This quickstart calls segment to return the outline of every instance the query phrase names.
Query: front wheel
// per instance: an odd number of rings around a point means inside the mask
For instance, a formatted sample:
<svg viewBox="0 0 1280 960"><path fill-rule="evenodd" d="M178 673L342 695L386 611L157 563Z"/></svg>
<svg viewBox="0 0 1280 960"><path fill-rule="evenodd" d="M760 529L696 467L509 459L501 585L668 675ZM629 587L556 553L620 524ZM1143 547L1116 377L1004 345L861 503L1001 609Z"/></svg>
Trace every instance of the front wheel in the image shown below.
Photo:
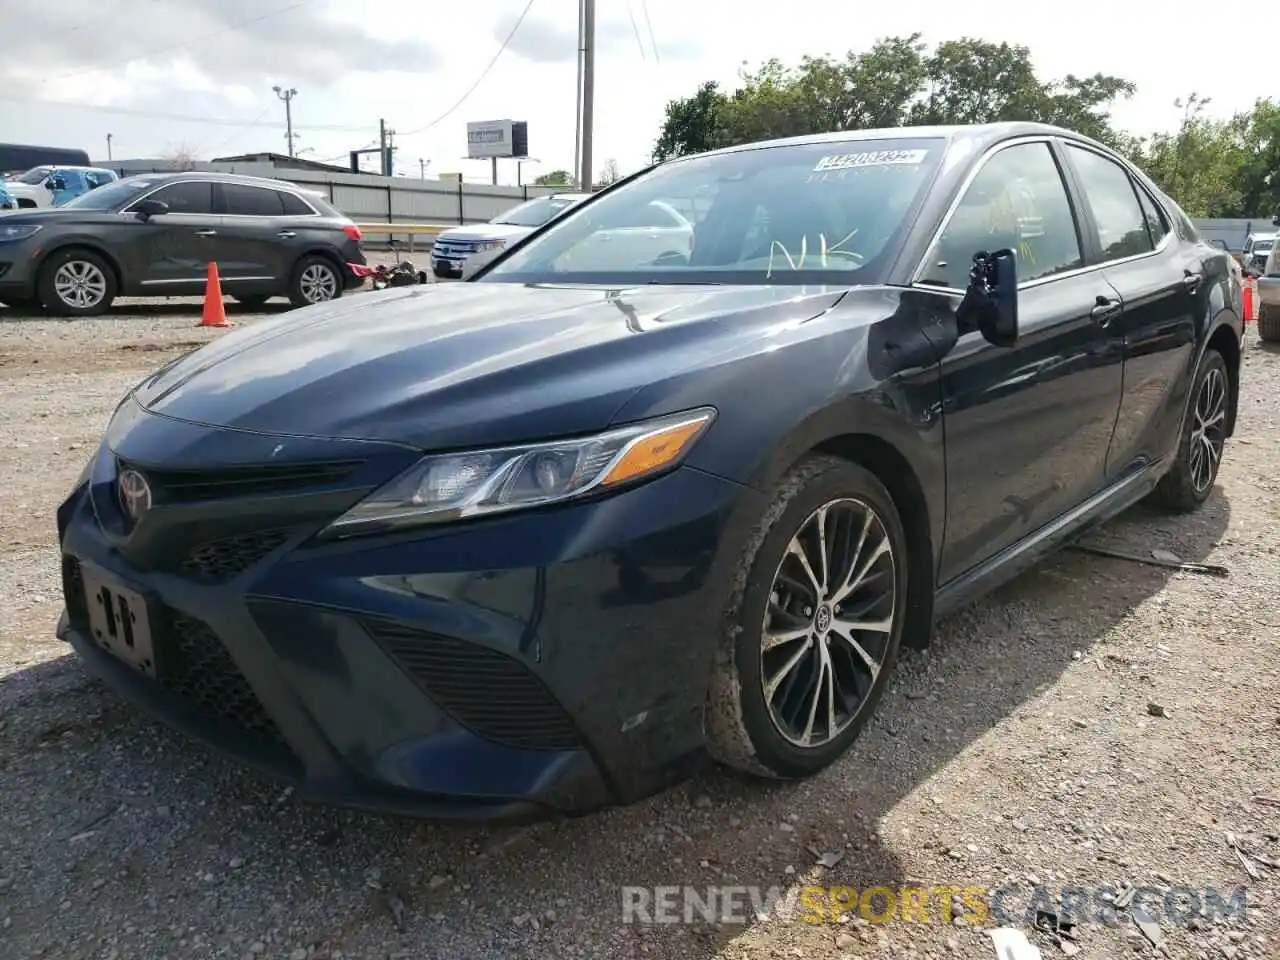
<svg viewBox="0 0 1280 960"><path fill-rule="evenodd" d="M55 315L72 317L101 315L109 309L117 293L115 273L101 256L89 250L72 249L54 252L41 268L37 284L39 299L48 310Z"/></svg>
<svg viewBox="0 0 1280 960"><path fill-rule="evenodd" d="M1193 387L1191 400L1174 464L1156 487L1153 498L1159 505L1176 512L1187 512L1197 509L1208 497L1215 483L1224 450L1231 386L1225 361L1219 352L1211 348L1206 351Z"/></svg>
<svg viewBox="0 0 1280 960"><path fill-rule="evenodd" d="M306 306L326 302L341 296L343 285L342 277L333 262L319 255L308 255L300 260L294 270L289 289L289 297L294 306Z"/></svg>
<svg viewBox="0 0 1280 960"><path fill-rule="evenodd" d="M1267 304L1259 304L1256 322L1259 338L1266 342L1275 342L1280 341L1280 305L1273 306L1269 309Z"/></svg>
<svg viewBox="0 0 1280 960"><path fill-rule="evenodd" d="M882 483L864 467L838 458L823 456L805 459L784 477L742 560L739 589L733 601L711 681L706 714L707 748L716 760L749 773L774 778L803 778L824 769L847 751L874 710L897 660L906 608L909 562L907 542L896 506Z"/></svg>

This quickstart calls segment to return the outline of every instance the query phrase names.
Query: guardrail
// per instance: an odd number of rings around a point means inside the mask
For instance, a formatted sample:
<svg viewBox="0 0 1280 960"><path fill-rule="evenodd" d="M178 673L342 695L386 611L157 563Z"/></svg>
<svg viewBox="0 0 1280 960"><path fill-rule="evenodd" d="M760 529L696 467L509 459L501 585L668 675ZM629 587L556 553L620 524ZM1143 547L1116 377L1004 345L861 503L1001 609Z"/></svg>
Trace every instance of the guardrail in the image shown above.
<svg viewBox="0 0 1280 960"><path fill-rule="evenodd" d="M384 242L391 243L403 238L407 240L409 253L414 252L417 238L433 238L440 233L457 225L453 224L400 223L374 222L359 222L355 225L360 228L366 239L379 238ZM433 243L426 243L426 249L430 249Z"/></svg>

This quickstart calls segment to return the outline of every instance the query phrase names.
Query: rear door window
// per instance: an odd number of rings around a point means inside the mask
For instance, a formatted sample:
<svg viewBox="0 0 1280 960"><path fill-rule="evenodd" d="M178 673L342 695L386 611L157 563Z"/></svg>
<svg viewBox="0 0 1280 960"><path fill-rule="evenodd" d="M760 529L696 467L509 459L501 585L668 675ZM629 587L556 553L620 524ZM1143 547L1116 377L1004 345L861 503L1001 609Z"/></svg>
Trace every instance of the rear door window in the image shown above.
<svg viewBox="0 0 1280 960"><path fill-rule="evenodd" d="M1112 160L1090 150L1068 144L1067 149L1080 178L1082 186L1095 220L1104 260L1112 261L1151 252L1155 245L1133 184L1126 170Z"/></svg>
<svg viewBox="0 0 1280 960"><path fill-rule="evenodd" d="M284 213L279 193L271 189L224 182L221 186L226 216L280 217Z"/></svg>

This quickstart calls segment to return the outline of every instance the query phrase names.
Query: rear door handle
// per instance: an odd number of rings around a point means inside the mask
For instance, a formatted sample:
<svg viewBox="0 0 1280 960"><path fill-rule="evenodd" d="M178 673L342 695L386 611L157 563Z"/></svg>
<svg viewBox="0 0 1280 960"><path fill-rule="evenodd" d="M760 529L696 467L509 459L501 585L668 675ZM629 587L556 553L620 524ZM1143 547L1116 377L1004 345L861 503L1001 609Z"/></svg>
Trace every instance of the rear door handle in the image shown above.
<svg viewBox="0 0 1280 960"><path fill-rule="evenodd" d="M1090 312L1091 318L1100 326L1104 328L1108 326L1113 319L1121 313L1122 305L1120 301L1099 295L1096 299L1095 305Z"/></svg>
<svg viewBox="0 0 1280 960"><path fill-rule="evenodd" d="M195 235L201 237L211 237L216 236L217 232L216 230L209 228L208 228L195 231Z"/></svg>
<svg viewBox="0 0 1280 960"><path fill-rule="evenodd" d="M1202 280L1202 275L1189 271L1184 271L1184 276L1182 280L1182 285L1187 291L1192 292L1198 288Z"/></svg>
<svg viewBox="0 0 1280 960"><path fill-rule="evenodd" d="M281 239L291 239L296 237L296 232L287 230L284 230L277 233L277 237Z"/></svg>

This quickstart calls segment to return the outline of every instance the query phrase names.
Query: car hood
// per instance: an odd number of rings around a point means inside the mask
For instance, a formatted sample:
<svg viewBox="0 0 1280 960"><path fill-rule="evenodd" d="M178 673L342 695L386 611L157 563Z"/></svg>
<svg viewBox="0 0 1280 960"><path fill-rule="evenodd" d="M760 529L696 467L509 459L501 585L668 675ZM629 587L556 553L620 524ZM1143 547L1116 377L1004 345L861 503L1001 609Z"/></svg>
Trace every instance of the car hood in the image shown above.
<svg viewBox="0 0 1280 960"><path fill-rule="evenodd" d="M47 207L38 209L25 209L5 214L5 225L28 223L52 226L58 224L89 224L120 221L120 216L109 212L82 210L63 207ZM12 195L17 195L6 185Z"/></svg>
<svg viewBox="0 0 1280 960"><path fill-rule="evenodd" d="M443 239L473 241L521 238L531 233L534 228L507 224L486 223L452 228L439 234L437 239Z"/></svg>
<svg viewBox="0 0 1280 960"><path fill-rule="evenodd" d="M393 288L306 308L232 332L161 369L134 388L137 401L152 412L179 419L267 434L394 441L425 449L522 441L604 429L627 400L648 383L703 364L751 339L763 340L782 325L814 318L838 303L846 288L820 287L647 286L627 289L575 286L523 286L501 283L462 283Z"/></svg>

